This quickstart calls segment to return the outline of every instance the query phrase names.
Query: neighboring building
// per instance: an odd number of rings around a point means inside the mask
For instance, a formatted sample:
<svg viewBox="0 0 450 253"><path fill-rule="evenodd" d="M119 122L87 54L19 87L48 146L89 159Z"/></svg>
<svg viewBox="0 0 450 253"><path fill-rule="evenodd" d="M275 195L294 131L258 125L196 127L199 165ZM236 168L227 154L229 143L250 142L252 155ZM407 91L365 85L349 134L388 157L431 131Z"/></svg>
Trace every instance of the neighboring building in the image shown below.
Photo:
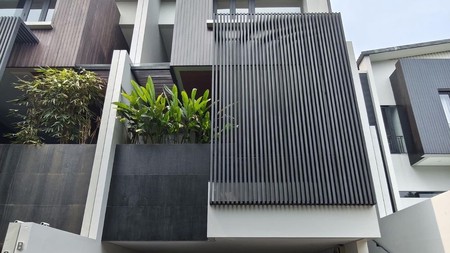
<svg viewBox="0 0 450 253"><path fill-rule="evenodd" d="M346 42L340 14L331 12L328 0L286 0L280 1L248 0L85 0L81 1L57 0L53 10L53 1L43 1L38 23L23 23L20 18L14 18L17 27L12 34L4 58L0 64L6 70L2 80L7 86L20 67L30 69L39 66L82 67L109 75L98 142L85 148L80 145L29 147L1 145L0 163L2 170L10 179L2 181L4 187L2 224L15 220L50 223L53 228L31 223L11 223L4 243L3 252L135 252L270 252L347 253L368 252L368 241L380 236L376 203L384 202L384 196L374 194L380 188L378 173L383 170L376 154L378 142L370 128L351 44ZM201 145L125 145L124 127L116 118L116 110L112 103L120 100L120 93L131 89L130 80L144 84L147 76L152 76L159 88L174 83L188 91L194 88L212 90L212 143ZM15 6L34 16L33 0ZM12 123L1 118L6 129ZM0 109L6 110L8 106L3 104ZM24 162L31 156L33 162Z"/></svg>
<svg viewBox="0 0 450 253"><path fill-rule="evenodd" d="M449 220L450 202L450 102L449 94L450 88L450 39L362 52L358 60L358 65L365 95L370 124L374 138L379 140L381 152L378 156L380 166L377 195L383 196L384 206L379 204L381 223L382 238L377 241L390 252L450 252ZM387 252L374 247L370 252Z"/></svg>

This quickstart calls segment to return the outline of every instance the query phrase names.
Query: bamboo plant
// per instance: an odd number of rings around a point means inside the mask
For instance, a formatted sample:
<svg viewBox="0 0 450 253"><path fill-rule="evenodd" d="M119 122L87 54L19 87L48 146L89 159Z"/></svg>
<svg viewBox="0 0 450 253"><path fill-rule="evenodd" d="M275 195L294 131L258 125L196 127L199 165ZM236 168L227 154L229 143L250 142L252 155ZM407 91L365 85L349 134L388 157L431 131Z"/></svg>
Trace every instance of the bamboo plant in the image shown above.
<svg viewBox="0 0 450 253"><path fill-rule="evenodd" d="M20 97L11 101L19 107L10 110L12 114L20 119L16 124L17 132L5 135L13 140L13 143L32 144L39 144L45 142L45 137L55 140L62 144L71 143L90 143L94 141L100 122L100 114L104 97L103 93L104 81L93 72L84 70L45 68L36 69L37 74L29 80L20 79L14 87L24 94Z"/></svg>

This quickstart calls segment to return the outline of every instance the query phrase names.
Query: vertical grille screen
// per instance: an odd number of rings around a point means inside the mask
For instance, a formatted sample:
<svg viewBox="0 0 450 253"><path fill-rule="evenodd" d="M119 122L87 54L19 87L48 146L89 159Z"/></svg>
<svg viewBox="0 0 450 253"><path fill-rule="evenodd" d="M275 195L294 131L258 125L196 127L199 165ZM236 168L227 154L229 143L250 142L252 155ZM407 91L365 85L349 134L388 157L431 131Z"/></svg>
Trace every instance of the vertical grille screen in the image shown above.
<svg viewBox="0 0 450 253"><path fill-rule="evenodd" d="M4 69L6 68L11 52L13 48L14 42L27 44L35 44L39 42L35 36L23 22L21 18L17 17L1 16L0 19L0 79L3 75Z"/></svg>
<svg viewBox="0 0 450 253"><path fill-rule="evenodd" d="M372 186L356 101L340 14L321 14L216 15L214 26L213 101L213 138L211 168L211 185L210 204L282 204L305 205L374 205Z"/></svg>

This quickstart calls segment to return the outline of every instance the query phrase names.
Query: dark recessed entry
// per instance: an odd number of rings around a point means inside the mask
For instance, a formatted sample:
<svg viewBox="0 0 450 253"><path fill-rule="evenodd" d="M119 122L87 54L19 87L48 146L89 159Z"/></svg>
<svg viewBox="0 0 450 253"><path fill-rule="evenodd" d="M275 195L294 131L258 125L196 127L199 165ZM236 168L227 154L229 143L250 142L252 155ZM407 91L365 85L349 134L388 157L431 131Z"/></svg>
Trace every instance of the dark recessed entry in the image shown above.
<svg viewBox="0 0 450 253"><path fill-rule="evenodd" d="M193 88L197 88L198 92L198 94L201 94L207 89L211 90L212 75L212 71L211 70L207 70L205 71L180 71L180 75L182 80L183 86L184 89L189 93Z"/></svg>

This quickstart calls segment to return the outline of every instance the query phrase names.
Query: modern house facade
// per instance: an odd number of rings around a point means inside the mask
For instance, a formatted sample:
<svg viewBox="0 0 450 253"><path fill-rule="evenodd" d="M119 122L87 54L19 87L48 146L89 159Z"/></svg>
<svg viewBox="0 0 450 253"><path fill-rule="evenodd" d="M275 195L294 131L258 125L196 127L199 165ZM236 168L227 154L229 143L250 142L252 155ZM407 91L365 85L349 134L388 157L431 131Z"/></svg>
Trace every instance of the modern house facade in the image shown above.
<svg viewBox="0 0 450 253"><path fill-rule="evenodd" d="M332 12L327 0L248 1L232 0L197 0L77 1L59 0L54 4L44 0L37 25L23 17L15 18L21 28L13 34L4 69L3 79L23 68L30 69L40 66L81 67L96 71L108 79L98 141L84 149L77 145L42 147L27 147L19 152L22 146L4 145L0 159L3 172L11 177L3 183L6 191L4 210L22 203L22 210L31 210L20 214L10 210L2 215L2 223L15 220L28 221L9 224L2 252L80 252L282 252L341 253L368 252L368 240L380 237L377 203L384 202L383 195L376 194L383 186L377 175L382 171L375 150L378 144L372 133L351 45L345 39L340 14ZM158 91L174 82L180 89L211 90L212 140L210 144L150 145L127 144L123 124L116 119L117 112L113 103L121 100L121 91L131 91L131 80L144 84L148 76L152 76ZM18 178L26 177L36 167L40 168L35 178L45 176L47 184L35 184L32 179L22 183ZM22 29L32 42L18 45ZM78 148L78 159L73 159L68 150L58 154L59 150ZM57 174L67 182L57 186L58 178L51 180L51 174ZM37 157L33 163L19 162L29 156ZM45 199L40 212L31 211ZM26 4L15 6L30 14ZM33 203L26 203L27 195L36 198ZM51 227L35 224L42 221L50 223ZM48 206L53 208L48 216Z"/></svg>
<svg viewBox="0 0 450 253"><path fill-rule="evenodd" d="M378 192L390 205L386 205L384 210L380 209L382 237L376 241L390 252L449 252L448 213L450 206L449 192L450 186L450 176L447 146L450 145L448 118L448 80L450 52L450 40L442 40L363 52L357 61L366 101L370 123L374 136L378 136L381 152L378 157L384 169L382 180L384 187ZM385 252L372 243L371 252ZM408 222L413 218L415 222Z"/></svg>

